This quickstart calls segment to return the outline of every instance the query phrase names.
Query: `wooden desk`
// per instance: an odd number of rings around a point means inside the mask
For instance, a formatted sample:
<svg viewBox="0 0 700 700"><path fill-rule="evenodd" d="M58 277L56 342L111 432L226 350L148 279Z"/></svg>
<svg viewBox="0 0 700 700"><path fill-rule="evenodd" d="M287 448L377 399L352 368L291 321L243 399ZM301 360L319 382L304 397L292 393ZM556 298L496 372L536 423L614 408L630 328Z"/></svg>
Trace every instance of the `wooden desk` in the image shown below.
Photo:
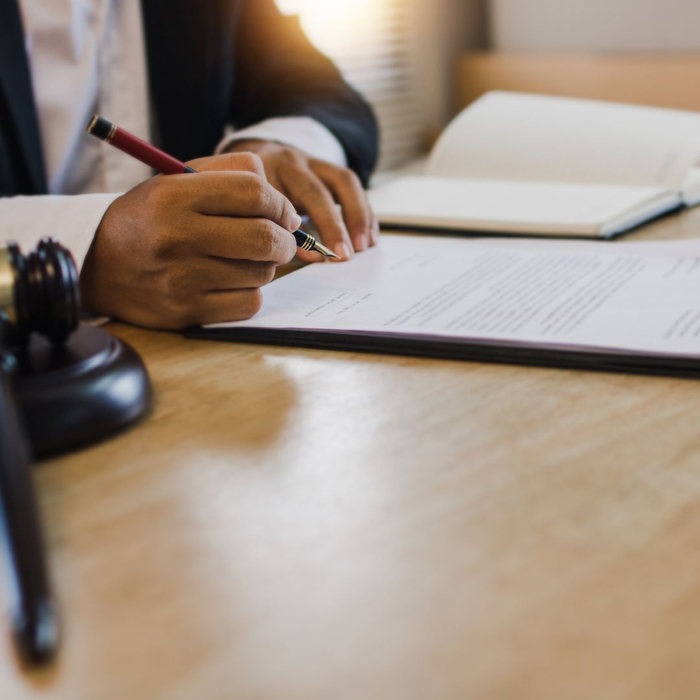
<svg viewBox="0 0 700 700"><path fill-rule="evenodd" d="M198 342L172 335L114 326L147 360L156 390L156 406L147 422L99 446L36 468L56 590L65 622L65 645L53 671L21 676L4 633L0 638L0 696L5 700L28 698L79 700L265 698L277 700L511 698L526 699L691 698L699 693L700 593L700 382L692 381ZM700 210L663 220L636 237L680 237L700 234Z"/></svg>

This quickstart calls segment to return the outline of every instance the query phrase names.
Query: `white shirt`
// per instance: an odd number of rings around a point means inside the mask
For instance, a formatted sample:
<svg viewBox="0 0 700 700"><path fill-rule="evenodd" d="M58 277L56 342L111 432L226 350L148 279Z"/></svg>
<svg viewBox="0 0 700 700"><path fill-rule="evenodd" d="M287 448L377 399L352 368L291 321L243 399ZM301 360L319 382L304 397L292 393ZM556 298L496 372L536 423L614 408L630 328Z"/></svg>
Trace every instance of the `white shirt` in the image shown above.
<svg viewBox="0 0 700 700"><path fill-rule="evenodd" d="M0 240L17 240L26 253L44 236L50 235L58 239L73 252L77 265L81 266L105 211L116 197L152 175L150 168L86 134L85 129L92 114L100 113L128 131L152 141L149 105L145 48L141 12L141 0L20 0L20 4L47 174L49 196L0 198ZM220 152L237 139L258 138L280 141L299 148L314 157L341 165L346 165L345 155L337 139L322 125L307 116L271 119L223 138L216 151Z"/></svg>

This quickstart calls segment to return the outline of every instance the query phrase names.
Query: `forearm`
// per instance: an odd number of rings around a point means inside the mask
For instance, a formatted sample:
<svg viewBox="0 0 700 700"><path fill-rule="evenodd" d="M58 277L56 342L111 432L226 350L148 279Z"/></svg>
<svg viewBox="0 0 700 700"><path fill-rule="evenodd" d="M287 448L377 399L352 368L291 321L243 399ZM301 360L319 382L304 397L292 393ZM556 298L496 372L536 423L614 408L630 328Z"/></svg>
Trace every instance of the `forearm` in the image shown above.
<svg viewBox="0 0 700 700"><path fill-rule="evenodd" d="M365 101L346 83L333 63L310 43L294 18L283 16L271 0L248 0L244 3L235 44L237 48L237 68L231 120L238 129L275 117L310 117L328 129L342 146L349 166L366 185L376 161L378 146L377 126L373 113Z"/></svg>

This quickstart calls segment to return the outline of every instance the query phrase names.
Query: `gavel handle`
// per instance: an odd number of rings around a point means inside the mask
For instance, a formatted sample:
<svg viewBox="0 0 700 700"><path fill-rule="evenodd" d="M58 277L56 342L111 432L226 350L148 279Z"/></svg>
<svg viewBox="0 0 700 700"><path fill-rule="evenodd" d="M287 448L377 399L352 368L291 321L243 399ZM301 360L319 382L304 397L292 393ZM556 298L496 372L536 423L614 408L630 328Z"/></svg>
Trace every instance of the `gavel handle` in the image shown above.
<svg viewBox="0 0 700 700"><path fill-rule="evenodd" d="M5 560L10 569L9 574L13 629L16 641L24 658L31 663L38 664L49 660L56 652L59 640L57 615L51 597L48 579L46 559L42 540L39 518L31 472L31 452L14 394L12 379L14 359L0 349L0 535L1 545L6 551Z"/></svg>

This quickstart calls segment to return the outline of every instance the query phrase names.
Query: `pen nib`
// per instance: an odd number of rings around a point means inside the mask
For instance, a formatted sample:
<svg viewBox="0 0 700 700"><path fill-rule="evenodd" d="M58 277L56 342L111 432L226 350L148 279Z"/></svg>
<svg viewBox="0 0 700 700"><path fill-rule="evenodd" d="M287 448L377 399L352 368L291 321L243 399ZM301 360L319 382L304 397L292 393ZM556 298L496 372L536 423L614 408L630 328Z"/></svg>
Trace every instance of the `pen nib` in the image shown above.
<svg viewBox="0 0 700 700"><path fill-rule="evenodd" d="M322 254L327 257L331 258L340 259L340 257L328 248L322 244L316 241L314 245L314 249Z"/></svg>

